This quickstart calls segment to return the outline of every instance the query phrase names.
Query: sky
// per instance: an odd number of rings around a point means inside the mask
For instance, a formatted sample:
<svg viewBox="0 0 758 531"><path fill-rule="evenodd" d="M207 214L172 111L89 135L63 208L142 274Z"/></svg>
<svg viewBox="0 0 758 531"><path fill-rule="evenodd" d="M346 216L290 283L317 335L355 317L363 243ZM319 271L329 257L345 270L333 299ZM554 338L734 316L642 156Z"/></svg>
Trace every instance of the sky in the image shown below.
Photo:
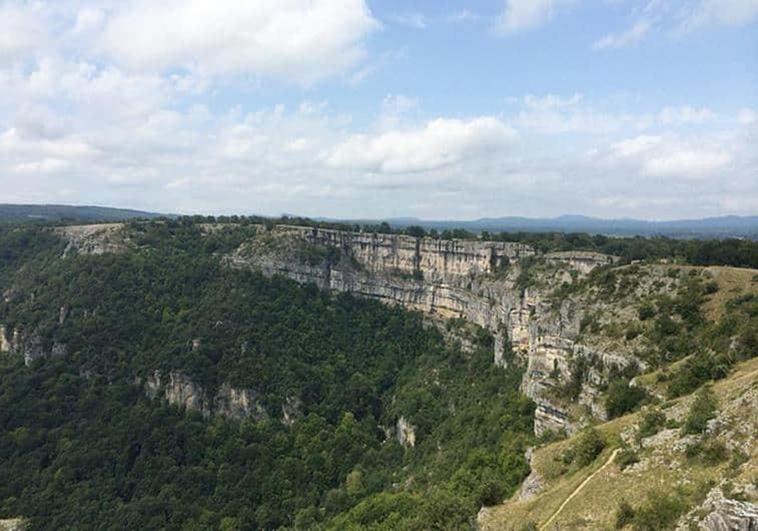
<svg viewBox="0 0 758 531"><path fill-rule="evenodd" d="M362 219L413 216L425 219L468 219L514 215L535 217L580 214L609 218L673 219L758 214L758 0L495 0L491 1L309 0L103 0L0 0L0 202L110 205L170 213L300 215Z"/></svg>

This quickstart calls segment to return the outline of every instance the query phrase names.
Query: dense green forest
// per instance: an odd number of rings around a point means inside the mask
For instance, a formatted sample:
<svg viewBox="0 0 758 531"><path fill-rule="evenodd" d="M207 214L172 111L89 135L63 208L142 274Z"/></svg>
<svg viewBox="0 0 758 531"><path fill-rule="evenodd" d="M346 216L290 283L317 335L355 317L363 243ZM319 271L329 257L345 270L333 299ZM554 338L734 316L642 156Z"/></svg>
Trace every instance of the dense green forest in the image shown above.
<svg viewBox="0 0 758 531"><path fill-rule="evenodd" d="M246 226L231 226L204 237L196 224L188 221L134 224L140 246L128 253L60 258L64 244L41 227L0 228L0 287L7 295L0 303L0 321L10 330L33 331L44 345L66 344L66 355L36 360L27 367L19 356L0 356L0 499L0 517L27 516L35 529L178 529L365 528L388 529L468 528L479 507L510 495L529 470L522 454L531 441L533 404L518 394L519 374L492 366L491 337L480 331L473 351L444 343L437 329L425 326L420 315L346 295L338 296L282 279L222 267L214 254L234 248L248 233ZM184 410L147 398L141 383L154 371L180 370L211 394L224 383L253 391L268 415L263 419L229 420ZM402 416L415 427L415 447L403 447L387 430ZM282 423L282 407L295 398L294 423Z"/></svg>

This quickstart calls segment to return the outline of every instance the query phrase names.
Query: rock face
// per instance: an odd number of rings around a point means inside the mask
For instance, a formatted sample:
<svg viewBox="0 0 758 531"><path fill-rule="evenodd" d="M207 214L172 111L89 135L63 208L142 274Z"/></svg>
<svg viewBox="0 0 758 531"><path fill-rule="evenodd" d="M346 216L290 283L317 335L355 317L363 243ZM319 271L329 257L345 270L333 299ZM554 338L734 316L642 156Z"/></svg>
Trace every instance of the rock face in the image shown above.
<svg viewBox="0 0 758 531"><path fill-rule="evenodd" d="M68 242L63 254L66 257L72 250L82 254L100 254L121 252L128 247L129 243L125 236L122 223L110 223L106 224L81 225L58 227L54 231Z"/></svg>
<svg viewBox="0 0 758 531"><path fill-rule="evenodd" d="M714 488L709 493L701 508L703 512L707 511L706 515L698 524L698 528L709 531L758 531L758 506L749 502L739 501L725 498L720 488Z"/></svg>
<svg viewBox="0 0 758 531"><path fill-rule="evenodd" d="M416 440L415 427L408 422L402 415L397 421L396 430L396 436L399 443L405 447L414 447Z"/></svg>
<svg viewBox="0 0 758 531"><path fill-rule="evenodd" d="M214 399L214 413L229 418L240 420L248 418L252 418L258 421L266 420L267 416L266 411L258 401L255 394L251 390L245 389L238 389L231 387L228 383L224 383L219 389Z"/></svg>
<svg viewBox="0 0 758 531"><path fill-rule="evenodd" d="M30 528L29 522L27 520L20 518L13 518L9 519L0 519L0 531L24 531Z"/></svg>
<svg viewBox="0 0 758 531"><path fill-rule="evenodd" d="M522 483L518 497L520 501L527 501L538 495L543 490L543 480L539 473L534 468L532 465L533 452L533 448L529 448L526 453L525 457L530 466L531 470L530 474L527 477Z"/></svg>
<svg viewBox="0 0 758 531"><path fill-rule="evenodd" d="M259 421L267 418L267 414L264 408L257 400L254 392L247 389L237 389L226 383L222 384L211 400L206 390L181 371L172 371L165 375L158 371L154 371L146 380L144 386L146 395L153 399L160 398L175 406L186 411L195 411L206 417L214 414L237 420L252 418Z"/></svg>
<svg viewBox="0 0 758 531"><path fill-rule="evenodd" d="M40 336L34 333L29 334L23 333L17 329L9 336L5 326L0 325L0 352L6 352L23 357L25 365L29 366L37 359L48 357L52 357L61 356L66 354L66 347L62 343L54 342L46 349Z"/></svg>
<svg viewBox="0 0 758 531"><path fill-rule="evenodd" d="M563 300L557 311L544 290L535 287L519 288L517 278L526 266L523 259L537 255L532 247L520 243L471 240L444 240L389 234L364 233L307 227L277 226L269 234L264 231L223 259L230 267L252 267L268 275L283 275L301 283L314 283L321 288L357 294L426 313L439 318L461 318L490 330L494 336L494 362L500 366L508 365L503 355L507 338L526 369L522 390L538 404L534 431L558 430L573 431L569 414L544 397L557 381L571 376L570 358L593 357L622 366L629 361L624 357L578 344L583 308ZM569 252L543 255L547 264L560 267L565 280L572 281L572 274L585 275L596 267L615 263L617 258L597 253ZM584 400L592 406L592 390L588 388L584 393Z"/></svg>

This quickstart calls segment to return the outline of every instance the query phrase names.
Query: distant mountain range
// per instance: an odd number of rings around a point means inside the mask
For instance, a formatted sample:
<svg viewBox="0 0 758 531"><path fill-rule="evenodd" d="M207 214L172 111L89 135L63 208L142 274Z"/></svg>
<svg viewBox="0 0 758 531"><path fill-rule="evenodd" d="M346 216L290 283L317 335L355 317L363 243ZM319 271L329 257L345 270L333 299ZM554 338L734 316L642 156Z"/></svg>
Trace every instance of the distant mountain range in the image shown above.
<svg viewBox="0 0 758 531"><path fill-rule="evenodd" d="M161 215L156 213L127 209L93 206L48 205L0 204L0 222L5 221L68 221L87 222L120 221L137 218L153 218Z"/></svg>
<svg viewBox="0 0 758 531"><path fill-rule="evenodd" d="M314 218L323 221L365 224L378 224L385 221L395 228L418 225L428 229L463 229L477 233L482 231L497 232L576 232L622 236L665 236L675 238L721 238L734 237L758 240L758 216L730 216L664 221L651 221L632 219L604 219L578 215L564 215L552 218L500 217L463 221L441 220L423 220L411 217L403 217L384 219L356 219ZM0 221L20 221L37 220L50 222L63 221L89 222L118 221L137 218L152 218L171 215L128 209L93 206L0 204Z"/></svg>
<svg viewBox="0 0 758 531"><path fill-rule="evenodd" d="M413 218L392 218L384 220L362 220L349 222L368 223L377 223L385 221L395 228L418 225L428 229L465 229L472 232L488 231L493 232L578 232L622 236L666 236L676 238L717 238L734 237L758 239L758 216L726 216L697 219L662 221L651 221L632 219L605 219L576 215L566 215L553 218L502 217L496 218L484 218L466 221L424 220Z"/></svg>

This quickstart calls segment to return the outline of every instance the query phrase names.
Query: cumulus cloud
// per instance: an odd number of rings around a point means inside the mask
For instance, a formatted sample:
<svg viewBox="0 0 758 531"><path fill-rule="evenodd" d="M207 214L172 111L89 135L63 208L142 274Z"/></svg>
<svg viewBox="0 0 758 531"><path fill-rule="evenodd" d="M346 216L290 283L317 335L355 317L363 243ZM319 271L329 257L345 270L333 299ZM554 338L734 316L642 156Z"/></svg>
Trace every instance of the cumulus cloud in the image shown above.
<svg viewBox="0 0 758 531"><path fill-rule="evenodd" d="M108 20L103 36L104 46L117 60L131 68L164 71L177 68L211 74L235 73L297 81L308 84L352 68L365 56L363 40L380 26L363 0L260 0L253 2L229 2L221 9L213 0L172 0L168 2L136 1L118 9Z"/></svg>
<svg viewBox="0 0 758 531"><path fill-rule="evenodd" d="M685 180L700 179L711 177L729 165L733 158L728 148L715 141L705 142L689 139L666 138L661 136L641 135L636 137L619 141L611 146L611 159L620 159L632 163L638 170L639 174L651 177L677 177Z"/></svg>
<svg viewBox="0 0 758 531"><path fill-rule="evenodd" d="M516 131L495 118L489 117L481 117L470 120L440 118L431 121L421 128L411 130L391 131L376 135L354 135L339 145L324 157L326 162L330 167L366 170L374 172L397 173L426 171L451 165L472 157L484 155L490 156L511 146L517 138Z"/></svg>

